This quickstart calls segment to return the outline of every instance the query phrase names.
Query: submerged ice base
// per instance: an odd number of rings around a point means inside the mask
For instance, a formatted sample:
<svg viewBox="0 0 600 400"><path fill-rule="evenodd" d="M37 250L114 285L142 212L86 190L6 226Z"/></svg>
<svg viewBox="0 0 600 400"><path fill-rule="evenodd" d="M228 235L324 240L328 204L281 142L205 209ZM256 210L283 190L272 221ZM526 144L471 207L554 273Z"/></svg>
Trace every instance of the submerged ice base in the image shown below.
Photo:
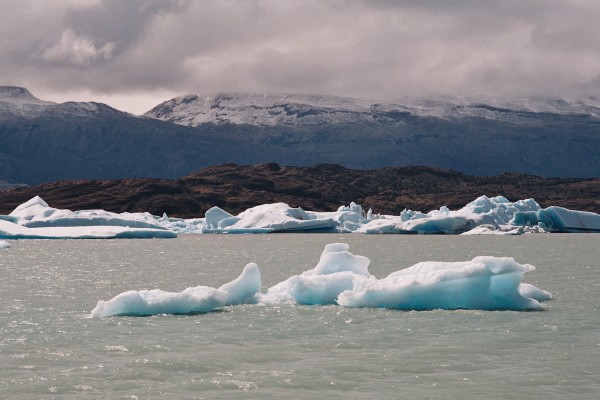
<svg viewBox="0 0 600 400"><path fill-rule="evenodd" d="M93 317L124 316L143 316L161 314L178 314L203 313L227 306L247 304L285 304L318 305L337 304L348 307L392 308L406 310L454 309L505 310L541 310L540 302L552 298L551 294L536 287L522 282L525 273L535 270L532 265L516 263L512 258L481 256L465 262L424 262L393 273L382 279L377 279L368 272L370 261L367 257L352 254L346 243L335 243L326 245L316 266L300 275L295 275L269 288L265 293L261 293L261 277L258 265L249 263L238 278L218 288L202 286L191 287L177 293L156 290L126 291L107 301L99 301L91 313Z"/></svg>

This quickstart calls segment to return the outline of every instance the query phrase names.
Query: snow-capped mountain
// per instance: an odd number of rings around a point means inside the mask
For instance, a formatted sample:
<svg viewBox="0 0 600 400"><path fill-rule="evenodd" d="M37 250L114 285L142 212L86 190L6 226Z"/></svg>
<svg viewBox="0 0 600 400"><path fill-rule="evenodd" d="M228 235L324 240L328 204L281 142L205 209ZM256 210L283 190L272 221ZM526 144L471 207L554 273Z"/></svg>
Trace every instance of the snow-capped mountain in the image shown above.
<svg viewBox="0 0 600 400"><path fill-rule="evenodd" d="M225 94L216 96L182 96L161 104L141 117L116 110L104 104L70 102L59 104L39 100L24 88L0 87L0 178L9 182L31 184L62 179L95 178L157 177L174 178L207 166L226 163L249 164L275 162L285 165L307 166L326 163L361 169L368 169L391 166L420 165L453 169L473 175L495 175L505 172L522 172L544 176L575 177L600 177L600 102L593 97L582 101L540 100L480 101L476 99L439 99L427 101L382 102L326 96Z"/></svg>
<svg viewBox="0 0 600 400"><path fill-rule="evenodd" d="M375 101L332 96L288 95L260 95L231 93L203 96L196 94L177 97L162 103L146 113L145 116L175 123L181 125L195 127L205 123L265 126L308 126L361 123L381 125L402 123L408 117L432 117L453 120L464 118L480 118L500 120L509 120L542 113L561 115L588 116L600 119L600 99L590 98L581 101L516 99L510 100L484 100L475 98L458 98L443 100L417 100L401 102Z"/></svg>
<svg viewBox="0 0 600 400"><path fill-rule="evenodd" d="M92 102L73 102L57 103L41 100L32 95L26 88L10 86L0 86L0 117L4 118L17 117L31 118L47 116L53 116L57 117L70 115L73 116L85 116L100 111L112 110L117 111L104 104Z"/></svg>

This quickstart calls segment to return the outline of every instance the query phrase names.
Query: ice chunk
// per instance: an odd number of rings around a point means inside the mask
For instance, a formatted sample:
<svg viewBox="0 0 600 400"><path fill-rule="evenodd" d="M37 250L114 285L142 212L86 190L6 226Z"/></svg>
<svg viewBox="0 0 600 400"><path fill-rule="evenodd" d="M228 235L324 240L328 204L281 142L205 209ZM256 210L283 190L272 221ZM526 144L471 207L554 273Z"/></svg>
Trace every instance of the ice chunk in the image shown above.
<svg viewBox="0 0 600 400"><path fill-rule="evenodd" d="M5 241L0 240L0 249L8 249L12 247L13 246L9 243Z"/></svg>
<svg viewBox="0 0 600 400"><path fill-rule="evenodd" d="M239 277L233 281L225 284L218 288L219 290L227 293L225 300L225 305L234 305L252 303L256 301L255 297L261 290L261 277L259 267L254 263L248 263Z"/></svg>
<svg viewBox="0 0 600 400"><path fill-rule="evenodd" d="M103 317L124 315L133 316L144 316L162 314L176 314L205 313L229 305L235 305L254 302L257 294L261 288L261 281L259 268L256 264L250 263L244 269L239 277L217 289L205 286L190 287L178 293L162 291L158 289L137 291L133 290L124 292L107 301L98 301L97 305L91 312L91 317Z"/></svg>
<svg viewBox="0 0 600 400"><path fill-rule="evenodd" d="M6 218L0 218L0 237L23 239L70 239L93 238L175 238L177 234L162 227L169 220L165 215L161 218L152 216L148 213L124 213L118 214L101 210L91 210L77 211L63 210L50 207L44 200L37 196L20 205Z"/></svg>
<svg viewBox="0 0 600 400"><path fill-rule="evenodd" d="M228 226L232 225L239 220L232 215L228 213L220 208L215 206L211 208L205 213L205 217L202 228L205 229L221 229ZM221 222L225 220L227 222L225 225Z"/></svg>
<svg viewBox="0 0 600 400"><path fill-rule="evenodd" d="M98 239L121 238L176 238L177 234L168 230L144 228L131 228L119 226L83 226L61 227L30 228L6 221L0 220L0 238L19 239Z"/></svg>
<svg viewBox="0 0 600 400"><path fill-rule="evenodd" d="M504 225L499 227L492 225L485 224L476 227L468 231L461 234L462 235L519 235L524 232L524 228Z"/></svg>
<svg viewBox="0 0 600 400"><path fill-rule="evenodd" d="M579 211L571 210L555 206L551 206L538 212L538 218L544 225L552 230L569 233L592 232L600 232L600 215L592 212Z"/></svg>
<svg viewBox="0 0 600 400"><path fill-rule="evenodd" d="M91 317L102 317L126 315L129 316L144 316L162 314L178 314L201 313L210 312L217 308L224 306L227 293L210 287L201 286L186 289L180 293L166 292L158 289L137 291L133 290L121 293L108 301L98 301L97 305L91 312Z"/></svg>
<svg viewBox="0 0 600 400"><path fill-rule="evenodd" d="M273 204L265 204L248 209L237 216L234 221L231 217L227 219L227 224L223 223L224 219L219 221L220 226L215 226L210 230L206 229L205 232L216 233L254 233L277 232L305 232L326 231L331 232L335 231L336 225L334 221L330 219L317 219L313 216L300 208L292 208L284 203L275 203Z"/></svg>
<svg viewBox="0 0 600 400"><path fill-rule="evenodd" d="M538 301L544 301L552 299L552 294L546 291L540 289L533 285L526 283L521 283L519 286L519 291L522 296L534 299Z"/></svg>
<svg viewBox="0 0 600 400"><path fill-rule="evenodd" d="M381 280L372 279L360 283L353 288L340 294L337 301L340 305L352 307L374 307L413 310L442 309L473 309L492 310L499 309L522 310L537 310L541 307L538 301L543 299L542 291L530 285L526 286L521 290L521 281L525 273L534 270L533 266L526 264L518 264L511 258L481 257L465 262L424 262L394 273Z"/></svg>
<svg viewBox="0 0 600 400"><path fill-rule="evenodd" d="M340 293L353 287L359 282L369 278L368 266L370 262L368 258L350 253L348 245L343 243L334 243L326 246L316 267L299 275L295 275L275 285L267 290L266 294L260 296L260 301L264 303L294 303L310 305L323 304L335 304L335 300Z"/></svg>

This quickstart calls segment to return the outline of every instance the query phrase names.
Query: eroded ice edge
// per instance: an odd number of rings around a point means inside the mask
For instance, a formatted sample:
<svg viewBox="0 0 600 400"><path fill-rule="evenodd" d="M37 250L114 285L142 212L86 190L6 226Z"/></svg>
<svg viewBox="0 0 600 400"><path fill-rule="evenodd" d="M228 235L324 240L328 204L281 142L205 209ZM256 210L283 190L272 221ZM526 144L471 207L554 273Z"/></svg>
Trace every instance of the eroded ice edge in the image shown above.
<svg viewBox="0 0 600 400"><path fill-rule="evenodd" d="M104 317L121 315L142 316L161 314L177 314L204 313L227 306L245 304L285 304L318 305L337 304L348 307L388 308L407 310L455 309L501 310L541 310L540 302L552 298L551 294L530 284L522 283L524 274L535 269L532 265L516 263L513 258L480 256L466 262L422 262L379 279L370 274L368 268L371 261L366 257L352 254L347 243L333 243L325 246L318 263L314 268L289 278L261 292L261 278L259 267L253 263L248 264L237 279L216 288L203 286L191 287L177 293L154 290L129 291L122 293L107 301L98 301L97 305L91 312L91 317Z"/></svg>
<svg viewBox="0 0 600 400"><path fill-rule="evenodd" d="M445 206L427 213L405 209L399 216L374 214L370 209L365 213L360 205L341 206L336 212L314 212L292 207L284 203L266 204L250 208L235 216L217 207L207 210L204 218L183 219L152 215L148 213L115 213L102 210L73 211L53 208L37 196L18 207L8 215L0 215L0 239L38 238L170 238L182 234L211 233L327 232L351 232L371 234L479 234L514 235L526 233L557 232L600 232L600 215L592 212L578 211L552 206L543 209L532 199L511 202L501 196L491 197L482 196L458 210L450 210Z"/></svg>

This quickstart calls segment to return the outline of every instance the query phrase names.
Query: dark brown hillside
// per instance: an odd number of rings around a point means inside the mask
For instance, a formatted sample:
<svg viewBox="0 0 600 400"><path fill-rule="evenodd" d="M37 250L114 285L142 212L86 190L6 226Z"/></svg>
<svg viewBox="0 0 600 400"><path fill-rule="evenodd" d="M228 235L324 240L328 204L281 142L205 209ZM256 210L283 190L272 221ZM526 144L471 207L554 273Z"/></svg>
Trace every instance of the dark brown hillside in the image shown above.
<svg viewBox="0 0 600 400"><path fill-rule="evenodd" d="M335 210L341 205L354 201L378 213L397 214L406 208L427 211L446 205L452 209L460 208L480 195L503 195L511 201L533 197L543 206L557 205L573 209L600 212L600 179L571 179L545 178L522 174L506 174L489 177L468 176L455 171L426 167L396 167L368 170L353 170L336 165L326 164L309 167L287 167L272 163L249 166L228 164L206 168L178 179L136 179L59 181L0 193L0 213L6 214L35 195L39 195L53 207L76 210L98 208L118 212L131 212L146 211L159 215L166 212L169 216L201 217L208 208L216 205L234 214L256 205L275 202L285 202L292 206L300 206L308 210L321 211Z"/></svg>

